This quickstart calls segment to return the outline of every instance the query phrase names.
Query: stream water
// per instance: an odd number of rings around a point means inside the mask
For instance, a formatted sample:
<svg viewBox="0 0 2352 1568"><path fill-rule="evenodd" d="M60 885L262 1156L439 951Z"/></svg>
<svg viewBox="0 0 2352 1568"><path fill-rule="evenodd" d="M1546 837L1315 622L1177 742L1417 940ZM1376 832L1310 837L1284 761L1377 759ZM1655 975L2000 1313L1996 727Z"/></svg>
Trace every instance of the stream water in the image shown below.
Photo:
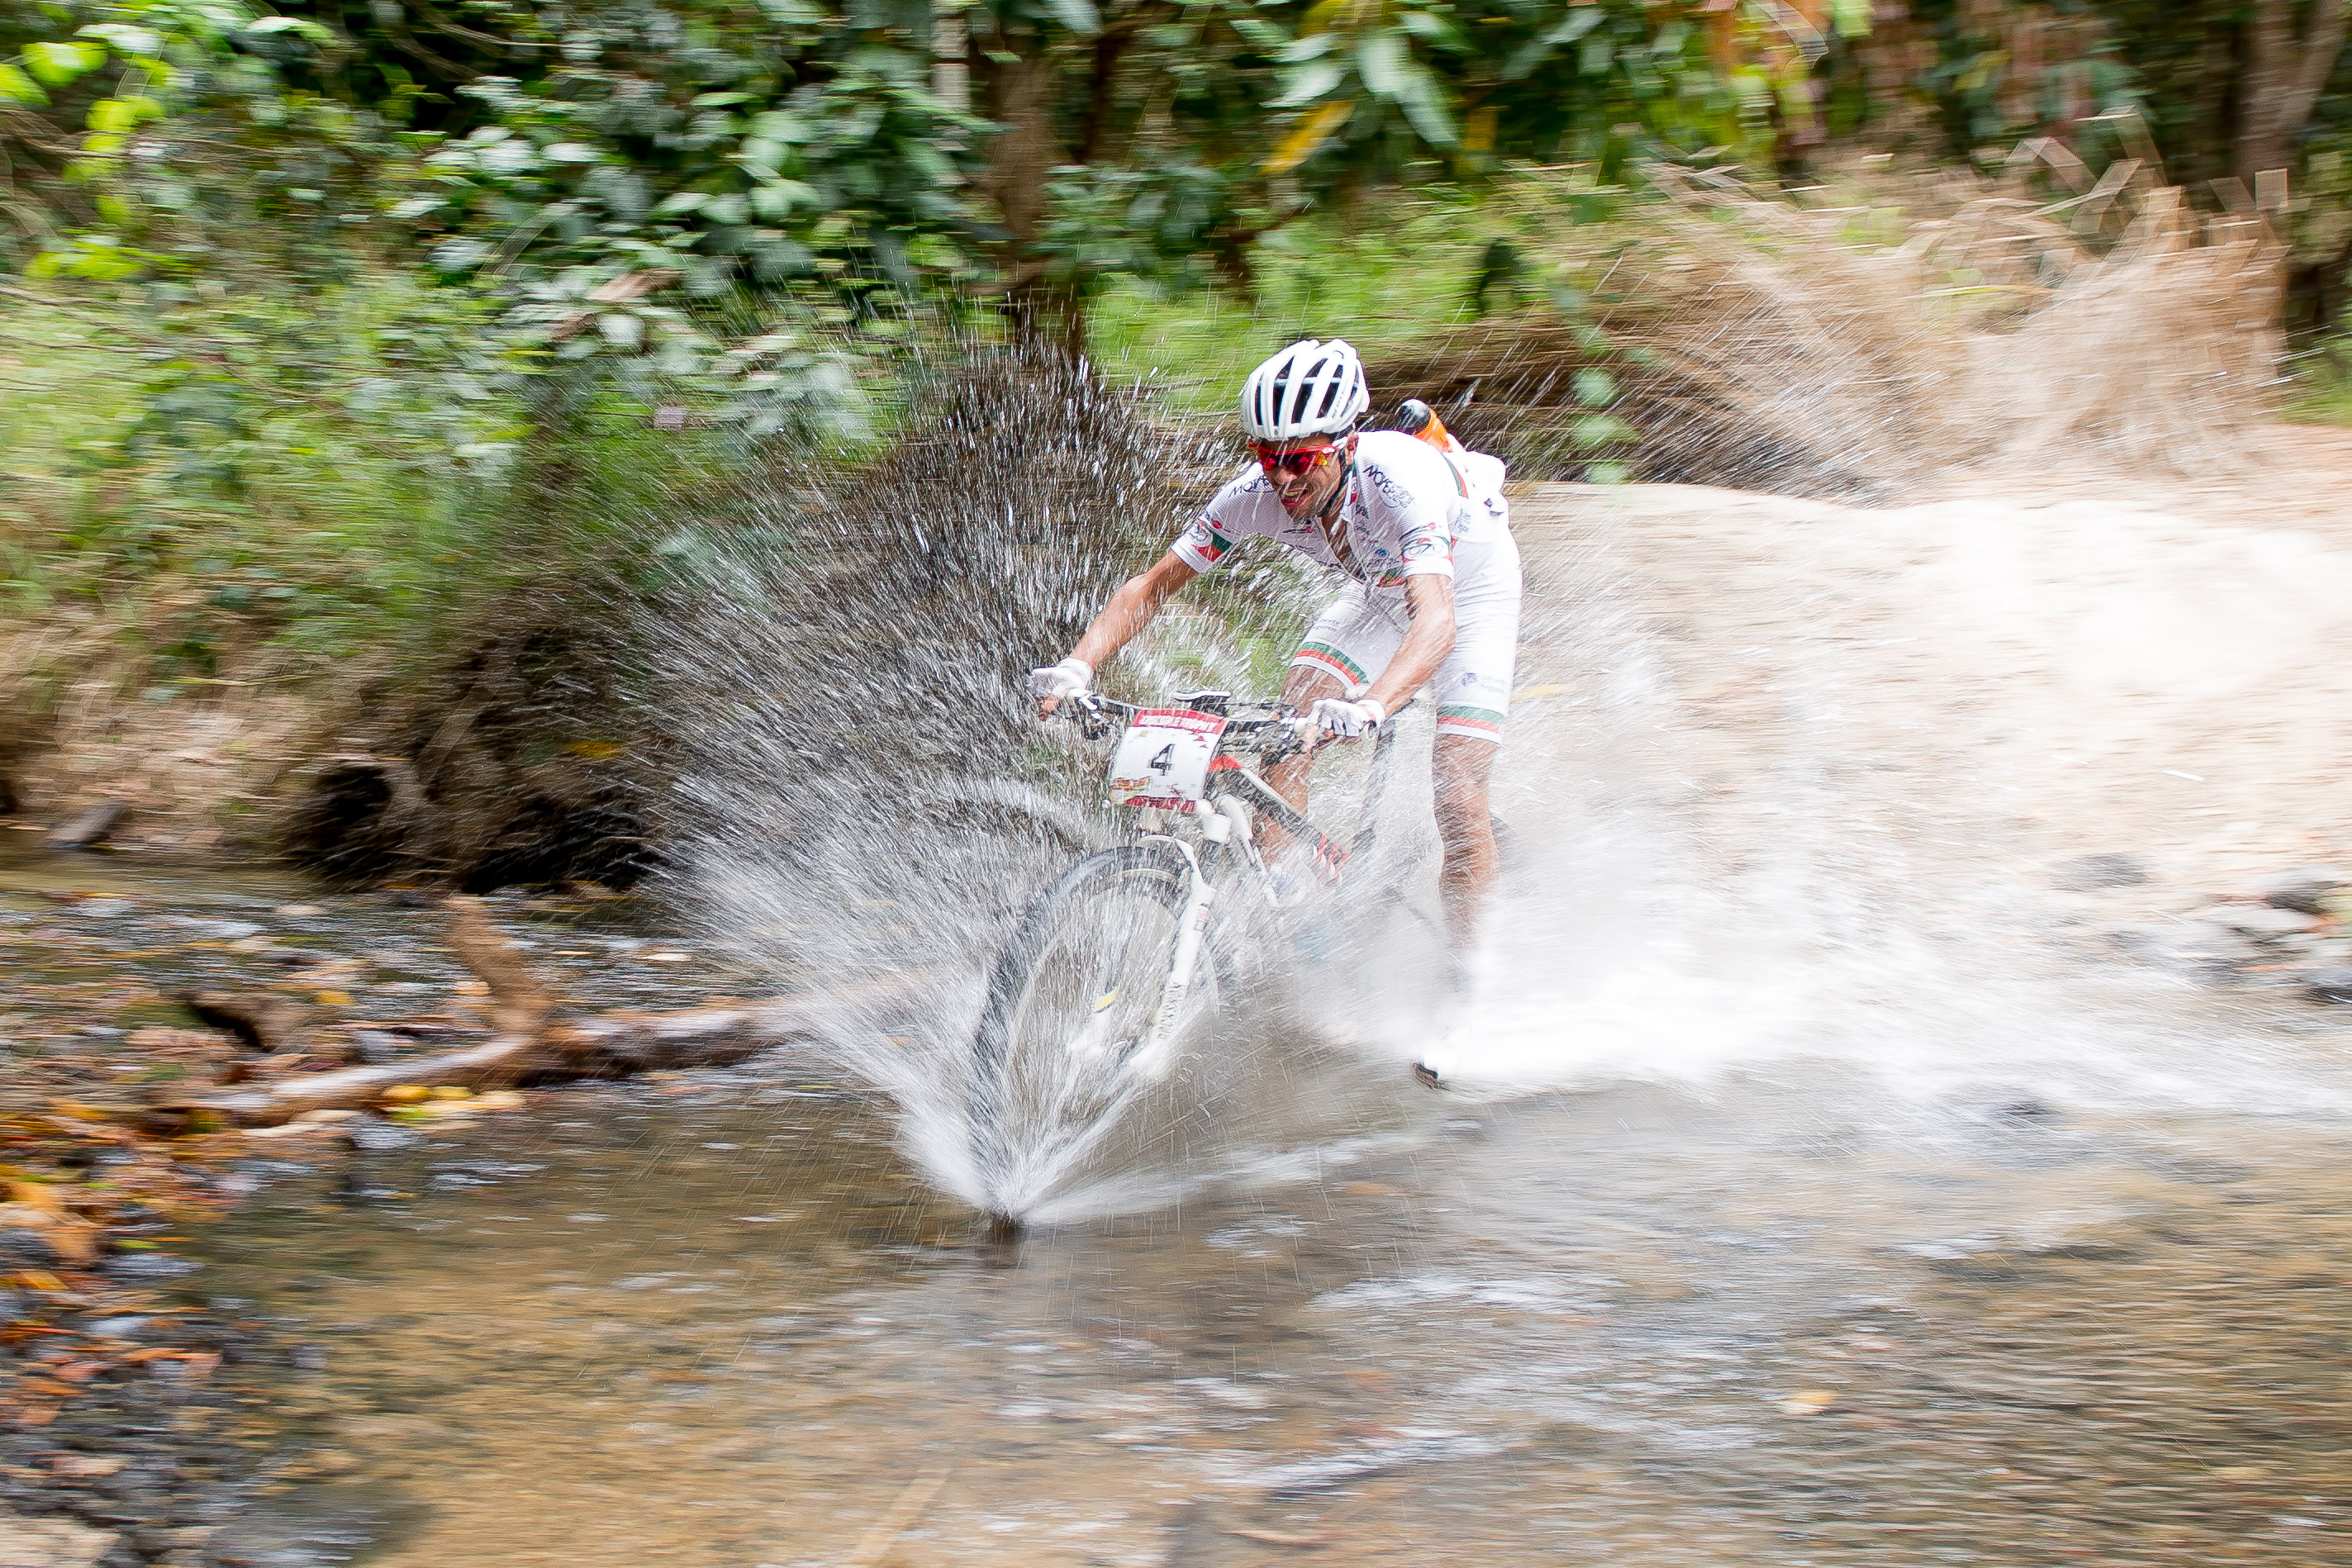
<svg viewBox="0 0 2352 1568"><path fill-rule="evenodd" d="M276 1394L310 1457L225 1544L257 1563L396 1564L905 1563L1234 1563L1287 1561L1805 1563L2345 1561L2352 1432L2352 1223L2340 1199L2352 1167L2338 1036L2301 1015L2162 989L2131 973L2072 977L2073 1013L2004 1014L2038 1041L1982 1070L1919 1077L1839 1047L1631 1076L1577 1065L1556 1084L1444 1098L1413 1089L1387 1060L1339 1055L1322 1069L1353 1087L1348 1127L1215 1181L1000 1246L908 1155L891 1105L811 1054L641 1083L547 1090L525 1114L435 1127L418 1146L364 1159L281 1142L248 1167L261 1189L198 1247L198 1291L252 1301L297 1348ZM291 940L391 959L415 912L237 879L143 876L79 864L14 870L0 904L52 927L56 964L176 938L152 963L219 965ZM630 963L650 948L607 913L514 900L501 911L577 989L641 1001L709 993L711 976ZM27 890L68 882L115 905L98 915L56 913ZM446 983L422 950L369 977L392 991ZM1935 1026L1933 1008L1868 1035L1885 1044ZM1964 1046L1986 1025L1955 1007L1946 1038ZM1530 1045L1494 1042L1523 1069Z"/></svg>

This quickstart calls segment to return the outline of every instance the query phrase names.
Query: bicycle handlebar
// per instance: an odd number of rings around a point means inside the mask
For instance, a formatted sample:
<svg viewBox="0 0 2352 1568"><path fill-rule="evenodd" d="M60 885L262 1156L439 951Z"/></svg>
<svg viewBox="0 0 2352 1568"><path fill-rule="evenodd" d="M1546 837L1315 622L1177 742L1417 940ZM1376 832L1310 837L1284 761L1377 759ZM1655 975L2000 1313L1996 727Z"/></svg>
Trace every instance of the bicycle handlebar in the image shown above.
<svg viewBox="0 0 2352 1568"><path fill-rule="evenodd" d="M1267 715L1258 719L1235 719L1230 715L1219 748L1220 752L1235 740L1254 745L1273 761L1280 761L1306 744L1313 727L1309 719L1277 702L1240 701L1228 706ZM1056 712L1077 723L1088 739L1099 739L1111 732L1114 719L1121 728L1145 710L1139 705L1121 702L1085 690L1063 700ZM1409 699L1387 718L1391 721L1414 705L1417 699ZM1263 736L1272 743L1258 744Z"/></svg>

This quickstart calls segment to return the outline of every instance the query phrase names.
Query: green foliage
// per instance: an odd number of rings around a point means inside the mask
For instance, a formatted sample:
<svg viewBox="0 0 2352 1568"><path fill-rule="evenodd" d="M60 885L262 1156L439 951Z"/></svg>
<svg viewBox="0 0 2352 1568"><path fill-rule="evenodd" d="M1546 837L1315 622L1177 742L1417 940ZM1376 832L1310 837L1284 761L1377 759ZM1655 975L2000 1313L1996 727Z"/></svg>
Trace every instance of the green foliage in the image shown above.
<svg viewBox="0 0 2352 1568"><path fill-rule="evenodd" d="M504 322L550 350L557 366L600 359L645 395L660 386L712 400L709 416L761 436L789 427L856 433L855 361L829 340L851 331L887 342L907 332L909 297L958 273L961 166L982 125L930 94L921 6L878 7L855 17L793 4L761 8L708 3L683 6L625 3L579 16L531 76L481 75L458 89L478 123L411 135L391 219L415 226L441 276L468 279L513 301Z"/></svg>

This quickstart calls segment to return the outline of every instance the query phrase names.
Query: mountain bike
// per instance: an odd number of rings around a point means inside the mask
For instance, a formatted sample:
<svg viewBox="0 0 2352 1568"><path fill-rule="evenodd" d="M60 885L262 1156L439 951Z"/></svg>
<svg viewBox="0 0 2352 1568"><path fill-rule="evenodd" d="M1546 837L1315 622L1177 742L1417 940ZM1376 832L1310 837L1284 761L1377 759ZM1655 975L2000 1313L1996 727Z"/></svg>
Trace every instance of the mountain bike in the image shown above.
<svg viewBox="0 0 2352 1568"><path fill-rule="evenodd" d="M1093 740L1117 734L1105 785L1108 802L1130 812L1128 841L1080 858L1033 903L992 966L976 1036L970 1119L977 1168L1005 1209L1042 1170L1068 1168L1102 1137L1127 1100L1170 1076L1185 1030L1212 1013L1239 977L1234 945L1212 941L1212 921L1286 910L1299 899L1260 852L1268 825L1307 853L1322 879L1335 887L1372 847L1398 731L1392 718L1377 731L1357 830L1343 841L1284 800L1261 774L1314 743L1308 722L1277 704L1235 700L1224 690L1175 692L1165 706L1140 708L1087 693L1066 700L1060 710Z"/></svg>

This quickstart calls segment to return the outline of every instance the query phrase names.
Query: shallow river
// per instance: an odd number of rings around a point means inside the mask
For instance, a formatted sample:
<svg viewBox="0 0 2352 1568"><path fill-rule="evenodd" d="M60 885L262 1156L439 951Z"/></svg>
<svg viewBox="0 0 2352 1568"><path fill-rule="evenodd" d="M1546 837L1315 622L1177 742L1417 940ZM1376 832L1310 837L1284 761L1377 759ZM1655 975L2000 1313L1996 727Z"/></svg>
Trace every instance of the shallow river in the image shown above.
<svg viewBox="0 0 2352 1568"><path fill-rule="evenodd" d="M1324 1064L1359 1089L1351 1132L1170 1205L998 1243L903 1157L887 1105L786 1054L737 1070L536 1092L530 1111L434 1131L424 1144L356 1163L300 1139L256 1145L262 1188L202 1246L201 1290L253 1300L299 1345L279 1395L314 1452L238 1535L257 1562L387 1564L1224 1563L1371 1559L1465 1563L2351 1561L2351 1148L2335 1029L2180 991L2143 1007L2090 978L2109 1032L2137 1017L2145 1094L2104 1110L2053 1070L2050 1089L1896 1083L1864 1063L1799 1054L1671 1082L1587 1072L1570 1088L1431 1097L1370 1059ZM39 915L21 874L0 903L68 927L244 917L287 940L377 952L417 914L323 897L280 916L288 888L107 872L100 889L132 900L109 916ZM578 982L691 994L709 981L634 981L596 957ZM593 927L541 914L543 951L580 954ZM154 961L220 963L216 943Z"/></svg>

